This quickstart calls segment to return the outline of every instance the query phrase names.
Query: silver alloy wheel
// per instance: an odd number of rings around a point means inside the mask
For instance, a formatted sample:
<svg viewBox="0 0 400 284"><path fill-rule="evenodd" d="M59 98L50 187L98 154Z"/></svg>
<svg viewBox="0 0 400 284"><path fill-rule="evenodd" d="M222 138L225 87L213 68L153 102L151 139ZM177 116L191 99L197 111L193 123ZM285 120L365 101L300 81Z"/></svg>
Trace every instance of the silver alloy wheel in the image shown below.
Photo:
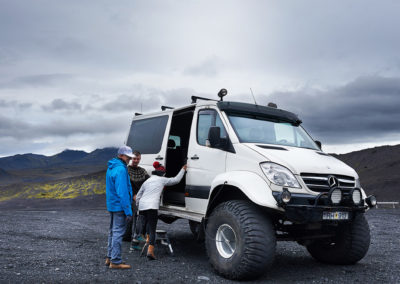
<svg viewBox="0 0 400 284"><path fill-rule="evenodd" d="M225 258L229 258L233 255L236 250L236 235L232 227L227 224L222 224L218 229L216 235L216 246L218 251L221 256Z"/></svg>

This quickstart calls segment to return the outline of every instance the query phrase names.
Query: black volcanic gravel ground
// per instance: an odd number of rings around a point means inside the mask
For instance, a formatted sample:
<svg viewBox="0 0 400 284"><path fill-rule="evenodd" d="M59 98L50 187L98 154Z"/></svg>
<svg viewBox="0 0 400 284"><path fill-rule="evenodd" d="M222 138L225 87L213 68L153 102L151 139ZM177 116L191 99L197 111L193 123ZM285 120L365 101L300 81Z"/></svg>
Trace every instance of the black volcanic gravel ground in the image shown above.
<svg viewBox="0 0 400 284"><path fill-rule="evenodd" d="M58 211L22 210L5 210L3 207L0 211L0 283L9 283L104 282L139 283L228 283L232 282L215 274L208 262L204 245L193 240L186 220L180 220L169 226L160 221L158 229L167 229L175 251L175 257L169 256L163 247L157 246L155 251L160 259L151 262L139 257L139 252L128 253L129 243L123 243L123 257L126 262L133 265L132 269L123 271L111 270L103 265L106 249L109 214L104 210L86 210L70 208ZM371 230L372 241L368 255L356 265L344 266L324 265L313 260L308 254L305 248L293 242L280 242L277 246L276 260L271 270L255 282L268 283L400 283L400 209L378 209L369 211L367 215Z"/></svg>

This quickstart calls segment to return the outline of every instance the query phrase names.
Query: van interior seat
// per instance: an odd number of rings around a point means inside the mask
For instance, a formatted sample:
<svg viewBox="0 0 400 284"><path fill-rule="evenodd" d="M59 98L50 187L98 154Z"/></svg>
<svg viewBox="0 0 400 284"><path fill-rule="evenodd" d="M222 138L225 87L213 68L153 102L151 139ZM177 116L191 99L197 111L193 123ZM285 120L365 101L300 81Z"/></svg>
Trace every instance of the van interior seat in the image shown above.
<svg viewBox="0 0 400 284"><path fill-rule="evenodd" d="M177 175L183 165L182 152L183 152L181 147L176 145L175 141L169 138L167 148L167 164L166 171L167 169L166 177L173 177ZM164 193L164 199L167 203L171 204L180 205L180 206L185 204L185 200L184 193L186 181L186 176L180 182L180 183L176 185L168 187L168 188Z"/></svg>
<svg viewBox="0 0 400 284"><path fill-rule="evenodd" d="M174 140L173 139L169 139L168 142L168 143L167 147L170 148L175 148L176 146L176 144Z"/></svg>
<svg viewBox="0 0 400 284"><path fill-rule="evenodd" d="M181 158L181 147L177 147L175 141L171 139L168 140L167 155L168 166L167 169L167 175L168 177L172 177L176 175L179 171L182 165L180 164L182 163Z"/></svg>

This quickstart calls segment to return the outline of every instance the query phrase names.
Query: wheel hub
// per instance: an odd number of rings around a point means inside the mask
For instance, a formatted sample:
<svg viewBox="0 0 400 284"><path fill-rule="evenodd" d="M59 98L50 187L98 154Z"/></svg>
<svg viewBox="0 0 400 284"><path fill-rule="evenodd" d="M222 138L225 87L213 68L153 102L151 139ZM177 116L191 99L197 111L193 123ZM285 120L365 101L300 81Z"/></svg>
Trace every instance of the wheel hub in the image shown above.
<svg viewBox="0 0 400 284"><path fill-rule="evenodd" d="M235 253L236 249L236 235L232 227L227 224L222 224L218 229L216 235L216 247L220 255L225 258L229 258Z"/></svg>

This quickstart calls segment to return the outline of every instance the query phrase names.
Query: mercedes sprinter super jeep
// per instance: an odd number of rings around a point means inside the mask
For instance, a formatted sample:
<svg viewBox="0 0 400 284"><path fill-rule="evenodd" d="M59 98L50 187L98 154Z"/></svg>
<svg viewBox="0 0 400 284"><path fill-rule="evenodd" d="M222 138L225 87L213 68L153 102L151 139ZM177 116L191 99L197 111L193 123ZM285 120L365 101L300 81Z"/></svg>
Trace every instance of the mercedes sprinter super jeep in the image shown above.
<svg viewBox="0 0 400 284"><path fill-rule="evenodd" d="M146 115L136 114L132 121L126 144L142 153L142 165L150 174L154 160L165 164L168 177L175 176L184 163L188 165L187 173L179 184L166 189L160 201L159 219L169 223L181 218L189 220L190 228L197 240L204 240L210 263L219 274L231 279L246 279L255 278L266 272L268 267L273 263L277 241L295 241L305 246L312 257L321 262L333 264L354 264L366 255L370 242L370 231L364 213L376 204L375 196L367 197L361 186L357 173L343 162L322 151L320 142L314 141L304 129L298 116L290 112L277 108L274 103L267 106L236 102L222 101L227 90L223 89L219 92L220 101L192 96L192 104L179 108L162 107L163 111Z"/></svg>

